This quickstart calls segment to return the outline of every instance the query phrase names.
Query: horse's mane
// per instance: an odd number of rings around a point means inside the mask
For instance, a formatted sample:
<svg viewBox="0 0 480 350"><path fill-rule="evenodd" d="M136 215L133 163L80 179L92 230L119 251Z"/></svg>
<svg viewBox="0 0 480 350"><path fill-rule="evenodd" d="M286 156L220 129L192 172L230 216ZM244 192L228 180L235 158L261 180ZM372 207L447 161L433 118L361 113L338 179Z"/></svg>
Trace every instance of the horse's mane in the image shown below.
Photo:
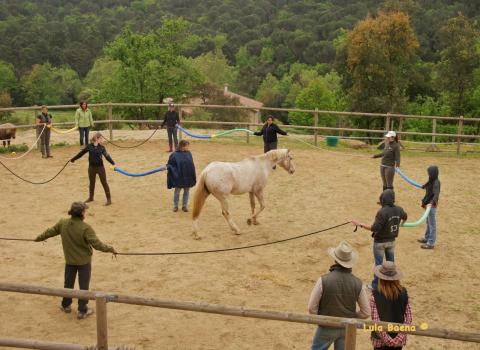
<svg viewBox="0 0 480 350"><path fill-rule="evenodd" d="M260 159L269 159L276 162L286 157L287 153L288 153L288 149L275 149L277 150L272 150L268 152L258 156L255 156Z"/></svg>

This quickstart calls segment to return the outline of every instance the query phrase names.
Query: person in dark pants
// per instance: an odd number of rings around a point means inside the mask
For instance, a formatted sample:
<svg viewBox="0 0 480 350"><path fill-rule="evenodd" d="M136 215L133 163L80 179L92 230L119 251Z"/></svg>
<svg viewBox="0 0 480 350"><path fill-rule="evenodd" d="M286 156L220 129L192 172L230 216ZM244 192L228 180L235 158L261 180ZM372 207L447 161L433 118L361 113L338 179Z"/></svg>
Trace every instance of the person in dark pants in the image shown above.
<svg viewBox="0 0 480 350"><path fill-rule="evenodd" d="M280 129L277 125L273 123L274 117L269 115L266 122L260 131L255 132L254 135L259 136L263 136L264 146L264 154L271 150L277 149L278 141L277 134L285 135L285 137L288 133Z"/></svg>
<svg viewBox="0 0 480 350"><path fill-rule="evenodd" d="M381 265L384 258L388 261L394 261L395 240L398 235L400 225L407 220L407 213L400 207L395 205L395 194L393 190L388 189L383 191L380 197L380 205L383 207L377 211L374 223L370 226L355 220L351 221L355 226L366 229L372 232L372 236L374 239L373 250L375 266ZM376 276L374 276L371 287L374 291L377 288L378 280Z"/></svg>
<svg viewBox="0 0 480 350"><path fill-rule="evenodd" d="M187 209L190 188L195 186L196 182L196 176L195 167L192 156L189 150L189 142L183 139L179 144L179 149L170 155L168 162L167 185L168 189L174 188L174 207L173 211L177 213L178 208L180 192L183 188L182 209L184 212L188 212L188 207Z"/></svg>
<svg viewBox="0 0 480 350"><path fill-rule="evenodd" d="M426 249L434 249L436 241L436 214L440 192L440 182L438 178L439 174L439 170L437 166L430 166L427 170L429 177L428 182L421 187L426 190L426 194L422 200L422 207L425 208L429 204L431 204L431 208L429 214L427 218L427 226L424 237L425 238L417 240L422 243L421 248Z"/></svg>
<svg viewBox="0 0 480 350"><path fill-rule="evenodd" d="M80 101L80 108L77 109L75 115L75 124L77 128L78 126L80 138L80 147L88 145L89 135L90 128L94 128L94 124L91 110L89 109L86 101Z"/></svg>
<svg viewBox="0 0 480 350"><path fill-rule="evenodd" d="M407 290L399 283L402 276L401 271L397 268L393 262L385 261L382 265L376 266L374 272L379 281L378 286L378 290L374 290L370 298L370 305L372 321L376 322L380 321L405 324L412 324L412 313ZM380 331L373 331L371 335L371 339L374 350L400 350L406 345L407 335L402 332L400 333Z"/></svg>
<svg viewBox="0 0 480 350"><path fill-rule="evenodd" d="M175 111L175 107L173 104L169 104L168 110L165 114L164 119L161 125L161 128L167 127L168 140L169 144L169 148L168 152L173 152L173 145L175 146L175 150L179 149L178 148L178 144L177 131L176 125L180 123L179 113Z"/></svg>
<svg viewBox="0 0 480 350"><path fill-rule="evenodd" d="M68 213L72 218L66 219L62 219L54 226L36 237L35 242L44 241L52 237L59 235L61 236L63 249L65 258L65 273L64 288L74 289L77 272L79 279L79 285L81 290L88 290L91 277L91 261L93 252L92 248L104 252L110 252L117 255L116 250L111 246L105 244L100 241L92 227L88 224L84 222L86 210L89 207L84 202L74 202L71 207ZM78 302L78 310L77 319L83 319L94 313L92 309L88 308L88 300L80 300ZM61 310L66 313L71 313L72 298L63 298L61 305Z"/></svg>
<svg viewBox="0 0 480 350"><path fill-rule="evenodd" d="M311 293L308 305L309 314L351 318L366 318L369 316L368 299L367 292L361 280L352 274L352 269L358 259L358 254L347 241L343 241L335 248L328 248L328 255L336 262L330 268L328 273L319 278L314 288ZM318 326L312 342L311 350L327 350L333 342L335 350L343 350L345 345L345 328L339 328L341 329ZM359 311L355 310L358 303Z"/></svg>
<svg viewBox="0 0 480 350"><path fill-rule="evenodd" d="M44 105L41 108L41 113L36 117L37 136L43 129L43 133L40 137L40 149L42 154L42 158L51 158L50 145L50 139L51 131L50 127L52 123L52 115L48 113L48 107Z"/></svg>
<svg viewBox="0 0 480 350"><path fill-rule="evenodd" d="M372 158L382 158L380 168L380 172L382 180L383 186L383 190L390 189L394 189L393 184L395 172L395 168L400 166L400 146L398 142L398 137L394 131L390 131L385 135L386 141L380 146L382 150L383 149L382 153L372 156Z"/></svg>
<svg viewBox="0 0 480 350"><path fill-rule="evenodd" d="M94 196L96 179L96 175L98 174L106 195L107 201L105 205L108 206L112 204L110 190L107 181L105 168L102 157L103 155L110 164L115 165L114 161L107 152L105 148L101 143L102 135L97 132L93 137L91 142L75 156L71 160L72 163L81 158L84 154L89 153L89 166L88 170L90 186L89 187L89 198L85 201L86 203L94 201Z"/></svg>

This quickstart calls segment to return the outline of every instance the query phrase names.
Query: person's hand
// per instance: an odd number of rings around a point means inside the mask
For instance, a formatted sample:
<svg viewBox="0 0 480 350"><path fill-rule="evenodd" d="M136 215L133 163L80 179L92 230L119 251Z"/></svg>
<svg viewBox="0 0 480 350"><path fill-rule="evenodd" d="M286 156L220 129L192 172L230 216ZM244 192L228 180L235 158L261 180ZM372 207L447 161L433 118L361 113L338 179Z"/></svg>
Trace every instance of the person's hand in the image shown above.
<svg viewBox="0 0 480 350"><path fill-rule="evenodd" d="M36 242L40 242L43 240L39 237L37 237L33 240Z"/></svg>
<svg viewBox="0 0 480 350"><path fill-rule="evenodd" d="M71 159L70 162L73 163L76 161L73 159Z"/></svg>
<svg viewBox="0 0 480 350"><path fill-rule="evenodd" d="M372 155L371 158L374 159L375 159L375 155Z"/></svg>
<svg viewBox="0 0 480 350"><path fill-rule="evenodd" d="M355 226L359 226L359 227L363 225L358 221L354 220L352 220L351 223Z"/></svg>

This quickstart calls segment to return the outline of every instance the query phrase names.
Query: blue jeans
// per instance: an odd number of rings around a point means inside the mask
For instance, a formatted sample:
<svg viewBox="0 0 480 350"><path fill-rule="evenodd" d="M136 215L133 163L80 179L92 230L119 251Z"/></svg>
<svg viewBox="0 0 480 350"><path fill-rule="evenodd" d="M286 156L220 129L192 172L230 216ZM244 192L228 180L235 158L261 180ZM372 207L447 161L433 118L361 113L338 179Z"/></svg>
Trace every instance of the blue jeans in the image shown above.
<svg viewBox="0 0 480 350"><path fill-rule="evenodd" d="M85 143L85 146L88 145L89 141L89 127L79 127L80 140L80 144L82 147Z"/></svg>
<svg viewBox="0 0 480 350"><path fill-rule="evenodd" d="M169 145L170 149L174 146L176 151L178 148L178 142L177 133L177 129L176 127L170 128L172 127L167 127L167 132Z"/></svg>
<svg viewBox="0 0 480 350"><path fill-rule="evenodd" d="M375 266L382 265L384 256L385 256L386 261L390 261L394 262L394 258L395 240L390 242L381 242L383 243L374 242L373 247L373 251L375 263ZM374 275L372 282L372 288L376 290L378 283L378 278Z"/></svg>
<svg viewBox="0 0 480 350"><path fill-rule="evenodd" d="M179 188L175 188L174 193L174 207L177 208L178 208L180 193L181 190L183 189L182 207L185 208L187 208L189 196L189 192L190 188Z"/></svg>
<svg viewBox="0 0 480 350"><path fill-rule="evenodd" d="M345 346L345 328L335 328L321 327L317 327L317 329L312 342L311 350L327 350L333 342L334 344L334 350L343 350Z"/></svg>
<svg viewBox="0 0 480 350"><path fill-rule="evenodd" d="M425 233L425 237L424 237L427 242L428 245L433 246L435 245L436 239L436 208L432 207L426 221L427 225L426 231Z"/></svg>

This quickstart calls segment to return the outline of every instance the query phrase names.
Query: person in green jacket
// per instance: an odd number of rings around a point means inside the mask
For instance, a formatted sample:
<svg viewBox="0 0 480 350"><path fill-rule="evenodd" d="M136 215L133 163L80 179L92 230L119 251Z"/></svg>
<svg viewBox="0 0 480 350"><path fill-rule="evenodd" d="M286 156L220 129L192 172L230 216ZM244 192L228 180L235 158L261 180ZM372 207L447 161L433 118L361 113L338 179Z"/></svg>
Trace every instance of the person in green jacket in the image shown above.
<svg viewBox="0 0 480 350"><path fill-rule="evenodd" d="M91 111L88 107L87 101L80 101L80 108L77 109L75 115L75 126L78 127L80 136L80 147L88 145L89 141L89 134L90 128L93 128L94 124L92 115Z"/></svg>
<svg viewBox="0 0 480 350"><path fill-rule="evenodd" d="M59 222L36 237L35 241L40 242L52 237L59 235L61 236L65 260L65 275L64 288L74 289L77 272L79 277L79 285L81 290L88 290L91 276L91 264L93 248L100 251L117 254L116 250L111 246L105 244L100 241L92 227L88 224L84 222L86 210L89 206L82 202L74 202L71 207L68 213L71 217L67 219L61 219ZM83 319L93 314L93 309L87 308L88 300L78 300L78 310L77 319ZM66 313L71 313L72 298L63 298L61 305L61 310Z"/></svg>

